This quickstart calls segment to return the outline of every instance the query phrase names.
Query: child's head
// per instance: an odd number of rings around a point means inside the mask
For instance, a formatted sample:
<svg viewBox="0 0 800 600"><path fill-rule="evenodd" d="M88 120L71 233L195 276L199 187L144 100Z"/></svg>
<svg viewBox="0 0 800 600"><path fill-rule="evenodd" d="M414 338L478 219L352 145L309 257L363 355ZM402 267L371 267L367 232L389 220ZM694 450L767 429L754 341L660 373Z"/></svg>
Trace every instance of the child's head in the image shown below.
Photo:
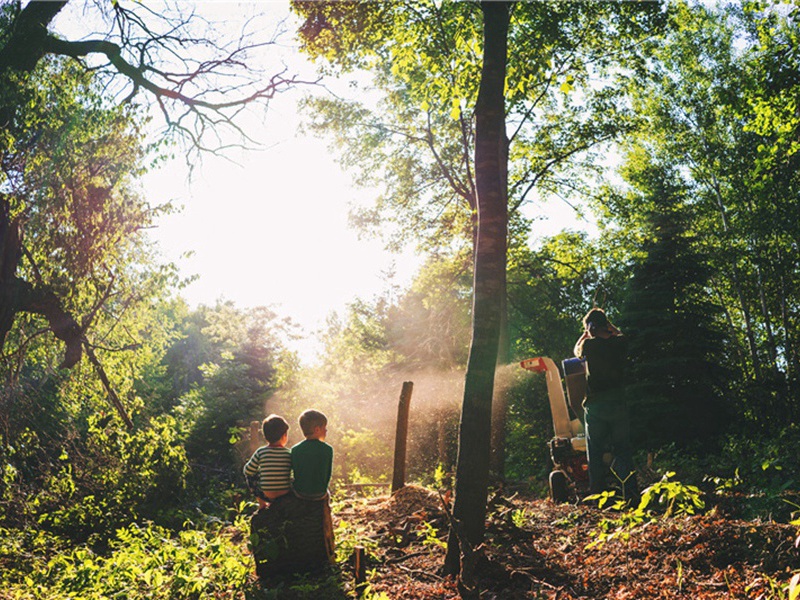
<svg viewBox="0 0 800 600"><path fill-rule="evenodd" d="M584 325L586 330L593 336L601 332L605 332L608 328L609 323L605 312L599 308L594 308L586 314L583 320Z"/></svg>
<svg viewBox="0 0 800 600"><path fill-rule="evenodd" d="M288 431L289 425L287 421L282 417L275 414L271 414L264 419L262 426L263 435L267 442L271 444L279 442Z"/></svg>
<svg viewBox="0 0 800 600"><path fill-rule="evenodd" d="M310 409L303 412L299 418L299 424L303 433L306 438L322 439L325 437L327 422L327 418L321 411Z"/></svg>

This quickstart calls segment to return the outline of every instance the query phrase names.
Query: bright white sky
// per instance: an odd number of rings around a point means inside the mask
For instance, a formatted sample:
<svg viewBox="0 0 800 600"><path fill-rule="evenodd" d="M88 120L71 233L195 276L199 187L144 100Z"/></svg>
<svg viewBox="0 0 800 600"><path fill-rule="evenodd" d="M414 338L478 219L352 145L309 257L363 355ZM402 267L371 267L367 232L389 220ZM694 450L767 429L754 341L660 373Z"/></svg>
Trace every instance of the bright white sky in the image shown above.
<svg viewBox="0 0 800 600"><path fill-rule="evenodd" d="M421 260L410 251L401 256L387 253L379 240L359 240L357 232L347 226L349 203L369 201L372 192L352 186L352 176L342 171L325 141L298 134L303 115L298 113L297 102L305 93L328 93L322 88L308 87L276 96L262 120L254 119L247 127L248 135L266 145L264 150L229 153L228 159L207 156L190 181L183 157L145 178L145 192L153 204L172 199L184 207L181 212L162 219L154 234L166 258L178 264L184 276L197 275L197 279L181 292L191 305L213 305L218 299L231 300L239 307L267 305L301 325L309 338L296 347L304 359L311 359L319 348L314 336L332 311L341 311L356 298L372 298L388 287L387 272L396 273L390 283L404 285L410 281ZM317 78L313 66L295 49L293 28L289 24L279 46L269 46L267 62L279 69L282 62L307 81ZM290 17L288 0L248 3L274 15L274 22ZM200 9L229 16L241 14L239 2L205 2Z"/></svg>
<svg viewBox="0 0 800 600"><path fill-rule="evenodd" d="M296 133L302 118L295 104L307 90L277 96L262 120L257 118L247 126L249 135L268 146L263 151L229 154L231 161L208 156L190 181L183 157L144 178L144 193L154 205L173 199L183 210L162 220L153 234L167 260L176 262L184 276L199 276L181 293L192 306L214 304L218 299L233 300L238 307L271 306L282 316L287 316L303 327L308 339L295 346L304 360L311 360L320 347L314 336L332 311L340 312L357 297L370 299L388 287L386 272L393 269L397 273L391 283L402 286L410 281L421 260L409 252L401 256L386 253L378 240L361 240L347 224L348 205L352 200L370 201L372 191L354 188L350 174L343 173L328 149L326 141L303 137ZM289 16L288 1L281 0L242 3L206 1L197 5L202 10L226 17L233 28L242 26L235 18L256 7L274 15L274 23ZM312 66L292 47L295 38L290 24L280 47L270 46L268 60L289 65L289 71L311 79L314 73ZM540 231L550 233L574 223L574 216L564 204L549 206L553 218Z"/></svg>
<svg viewBox="0 0 800 600"><path fill-rule="evenodd" d="M200 276L181 293L192 304L213 304L219 299L233 300L238 307L273 305L281 315L290 316L310 333L319 328L332 310L340 311L356 297L371 298L389 285L384 274L396 265L396 283L408 283L419 261L411 252L403 256L387 254L377 240L359 240L356 232L348 227L348 203L369 193L352 187L350 174L343 173L322 141L294 135L299 119L292 102L279 101L271 106L261 139L268 137L274 144L266 150L234 156L239 165L220 159L206 159L200 172L189 182L181 159L145 179L151 200L175 198L185 209L162 220L155 234L167 258L177 261L183 274ZM180 257L187 251L194 251L189 258Z"/></svg>

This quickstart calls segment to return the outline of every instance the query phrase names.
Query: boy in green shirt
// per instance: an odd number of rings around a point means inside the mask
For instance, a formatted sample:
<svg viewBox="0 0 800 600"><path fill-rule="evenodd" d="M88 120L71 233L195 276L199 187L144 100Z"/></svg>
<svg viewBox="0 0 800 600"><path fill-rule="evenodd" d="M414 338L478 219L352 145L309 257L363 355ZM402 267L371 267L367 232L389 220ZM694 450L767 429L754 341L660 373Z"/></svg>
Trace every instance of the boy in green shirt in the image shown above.
<svg viewBox="0 0 800 600"><path fill-rule="evenodd" d="M303 412L299 418L300 427L306 439L291 448L291 461L294 478L292 489L297 497L308 500L322 500L327 498L332 471L333 448L324 441L327 433L327 417L320 411L310 409Z"/></svg>

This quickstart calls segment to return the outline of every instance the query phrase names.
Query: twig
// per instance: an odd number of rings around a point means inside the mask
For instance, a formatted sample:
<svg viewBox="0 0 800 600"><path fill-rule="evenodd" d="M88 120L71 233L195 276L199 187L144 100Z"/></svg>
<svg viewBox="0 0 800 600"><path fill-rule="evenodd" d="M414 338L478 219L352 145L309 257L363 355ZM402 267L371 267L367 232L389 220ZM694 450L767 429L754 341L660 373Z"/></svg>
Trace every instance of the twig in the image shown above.
<svg viewBox="0 0 800 600"><path fill-rule="evenodd" d="M407 567L401 565L397 565L398 568L412 575L417 576L423 576L428 577L434 579L438 581L442 581L445 579L433 572L417 569L411 569Z"/></svg>
<svg viewBox="0 0 800 600"><path fill-rule="evenodd" d="M93 348L84 337L84 346L86 354L89 360L94 366L108 395L109 402L113 405L129 430L133 429L134 425L131 419L111 384L108 378L104 368L94 353Z"/></svg>
<svg viewBox="0 0 800 600"><path fill-rule="evenodd" d="M414 557L429 555L429 551L420 551L418 552L404 554L400 556L388 559L383 562L386 564L397 564L404 561Z"/></svg>
<svg viewBox="0 0 800 600"><path fill-rule="evenodd" d="M529 579L533 583L558 591L563 589L563 586L556 586L545 581L540 580L534 577L526 572L526 568L522 567L522 568L515 569L509 574L512 576L516 574L522 575Z"/></svg>

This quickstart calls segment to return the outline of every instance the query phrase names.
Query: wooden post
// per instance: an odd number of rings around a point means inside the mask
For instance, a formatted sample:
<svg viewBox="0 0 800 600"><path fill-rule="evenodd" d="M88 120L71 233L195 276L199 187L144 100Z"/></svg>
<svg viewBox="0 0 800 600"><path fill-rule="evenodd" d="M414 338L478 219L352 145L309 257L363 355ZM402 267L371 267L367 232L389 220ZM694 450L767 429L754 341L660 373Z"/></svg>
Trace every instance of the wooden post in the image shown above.
<svg viewBox="0 0 800 600"><path fill-rule="evenodd" d="M391 494L405 486L405 468L409 418L411 397L413 389L413 382L408 381L403 383L398 408L398 413L395 444L393 476L391 490Z"/></svg>
<svg viewBox="0 0 800 600"><path fill-rule="evenodd" d="M250 422L249 433L249 442L250 456L261 446L261 422L254 420Z"/></svg>
<svg viewBox="0 0 800 600"><path fill-rule="evenodd" d="M362 546L355 546L353 551L354 555L354 567L355 589L355 594L357 598L361 597L366 587L366 564L365 548Z"/></svg>

